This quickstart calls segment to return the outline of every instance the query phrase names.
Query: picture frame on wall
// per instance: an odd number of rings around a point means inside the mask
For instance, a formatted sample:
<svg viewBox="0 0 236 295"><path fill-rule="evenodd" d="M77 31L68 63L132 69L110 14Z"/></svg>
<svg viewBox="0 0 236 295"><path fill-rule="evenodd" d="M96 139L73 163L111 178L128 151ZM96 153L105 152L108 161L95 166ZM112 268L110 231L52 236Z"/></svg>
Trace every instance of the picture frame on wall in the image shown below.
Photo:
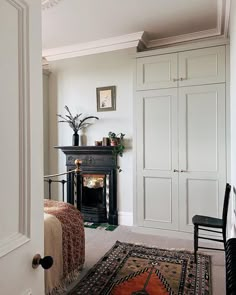
<svg viewBox="0 0 236 295"><path fill-rule="evenodd" d="M116 86L105 86L107 87L102 87L96 88L97 102L97 110L98 112L109 111L115 111L116 109Z"/></svg>

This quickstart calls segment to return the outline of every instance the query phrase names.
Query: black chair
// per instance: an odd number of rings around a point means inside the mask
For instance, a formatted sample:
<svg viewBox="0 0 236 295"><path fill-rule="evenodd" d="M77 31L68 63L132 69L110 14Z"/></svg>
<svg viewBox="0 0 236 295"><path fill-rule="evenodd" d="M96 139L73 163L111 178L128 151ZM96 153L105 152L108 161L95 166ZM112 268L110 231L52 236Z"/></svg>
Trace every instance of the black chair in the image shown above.
<svg viewBox="0 0 236 295"><path fill-rule="evenodd" d="M220 218L216 218L208 216L197 215L193 216L192 220L194 227L194 248L195 264L197 261L197 252L199 248L206 249L215 250L219 250L223 251L225 250L226 240L226 230L227 218L229 199L231 187L231 185L227 183L226 186L224 199L223 210L222 219ZM214 248L205 247L201 247L197 244L199 239L212 240L212 241L221 242L224 244L224 249ZM199 236L199 230L203 230L209 232L219 233L222 234L222 239L213 238L211 237ZM221 229L221 231L212 230L215 229Z"/></svg>

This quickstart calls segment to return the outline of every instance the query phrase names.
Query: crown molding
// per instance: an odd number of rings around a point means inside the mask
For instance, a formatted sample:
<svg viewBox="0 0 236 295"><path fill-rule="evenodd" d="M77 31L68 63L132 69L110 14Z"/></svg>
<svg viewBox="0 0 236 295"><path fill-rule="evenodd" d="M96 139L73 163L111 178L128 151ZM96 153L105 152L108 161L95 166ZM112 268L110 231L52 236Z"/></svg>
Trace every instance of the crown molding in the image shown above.
<svg viewBox="0 0 236 295"><path fill-rule="evenodd" d="M217 36L219 36L218 30L216 29L209 29L211 30L207 30L191 33L175 36L164 38L154 40L150 40L147 45L147 49L154 48L169 45L181 43L205 38L209 38Z"/></svg>
<svg viewBox="0 0 236 295"><path fill-rule="evenodd" d="M210 39L218 37L222 37L227 38L229 34L230 1L231 0L217 0L217 24L215 28L196 32L163 38L153 40L149 40L147 33L143 31L105 39L84 43L75 44L67 46L48 49L43 50L42 54L47 62L58 60L88 55L113 51L123 49L132 48L136 48L140 51L162 47L176 44L176 45L188 42L199 40ZM54 0L59 1L61 0Z"/></svg>
<svg viewBox="0 0 236 295"><path fill-rule="evenodd" d="M225 38L229 38L229 34L230 20L230 14L231 0L225 0L226 4L225 2L224 20L224 34Z"/></svg>
<svg viewBox="0 0 236 295"><path fill-rule="evenodd" d="M148 49L169 45L176 44L193 41L195 40L215 37L222 36L226 38L228 37L229 26L230 4L230 0L217 0L217 23L216 28L185 34L164 38L159 39L151 40L147 43L147 47Z"/></svg>
<svg viewBox="0 0 236 295"><path fill-rule="evenodd" d="M142 42L143 44L142 37L145 32L137 32L135 33L111 38L103 39L86 43L83 43L67 46L44 50L42 51L43 56L47 61L51 61L69 58L87 55L101 53L134 47L138 47L139 43Z"/></svg>
<svg viewBox="0 0 236 295"><path fill-rule="evenodd" d="M41 0L42 2L42 10L44 10L52 7L58 4L58 2L62 1L60 0Z"/></svg>

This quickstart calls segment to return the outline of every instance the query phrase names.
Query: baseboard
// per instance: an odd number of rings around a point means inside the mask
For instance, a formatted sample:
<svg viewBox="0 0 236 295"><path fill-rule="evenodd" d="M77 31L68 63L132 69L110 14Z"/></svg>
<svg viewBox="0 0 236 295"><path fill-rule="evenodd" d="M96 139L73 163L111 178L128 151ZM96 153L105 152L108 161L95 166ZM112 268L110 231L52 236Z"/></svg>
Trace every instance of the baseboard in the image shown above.
<svg viewBox="0 0 236 295"><path fill-rule="evenodd" d="M118 212L118 221L119 225L133 226L133 213L129 212L125 212L122 211Z"/></svg>
<svg viewBox="0 0 236 295"><path fill-rule="evenodd" d="M193 234L191 233L177 231L171 230L158 229L145 227L139 226L133 226L132 228L132 232L144 234L155 235L165 236L168 237L182 239L193 240Z"/></svg>

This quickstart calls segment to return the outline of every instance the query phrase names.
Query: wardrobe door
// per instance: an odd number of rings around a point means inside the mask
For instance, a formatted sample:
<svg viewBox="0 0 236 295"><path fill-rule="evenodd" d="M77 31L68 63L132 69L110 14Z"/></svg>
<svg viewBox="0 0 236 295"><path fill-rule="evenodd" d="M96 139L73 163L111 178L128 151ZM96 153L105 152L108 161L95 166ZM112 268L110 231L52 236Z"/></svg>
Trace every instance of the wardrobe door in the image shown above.
<svg viewBox="0 0 236 295"><path fill-rule="evenodd" d="M226 162L225 157L226 153L225 146L225 84L215 84L210 85L189 87L184 87L179 89L179 166L180 170L179 177L179 202L180 230L187 231L192 231L192 216L196 214L204 215L208 215L221 218L225 185L226 183Z"/></svg>
<svg viewBox="0 0 236 295"><path fill-rule="evenodd" d="M143 91L138 93L137 98L137 190L137 200L138 222L139 226L170 229L178 229L178 171L174 172L178 167L177 111L177 89L166 89L164 90Z"/></svg>
<svg viewBox="0 0 236 295"><path fill-rule="evenodd" d="M140 58L137 59L137 90L159 89L164 88L177 87L177 80L178 76L177 71L177 52L172 54L168 54L148 57Z"/></svg>
<svg viewBox="0 0 236 295"><path fill-rule="evenodd" d="M225 82L225 46L219 46L217 47L213 47L181 52L179 54L179 86L201 85L208 84Z"/></svg>

